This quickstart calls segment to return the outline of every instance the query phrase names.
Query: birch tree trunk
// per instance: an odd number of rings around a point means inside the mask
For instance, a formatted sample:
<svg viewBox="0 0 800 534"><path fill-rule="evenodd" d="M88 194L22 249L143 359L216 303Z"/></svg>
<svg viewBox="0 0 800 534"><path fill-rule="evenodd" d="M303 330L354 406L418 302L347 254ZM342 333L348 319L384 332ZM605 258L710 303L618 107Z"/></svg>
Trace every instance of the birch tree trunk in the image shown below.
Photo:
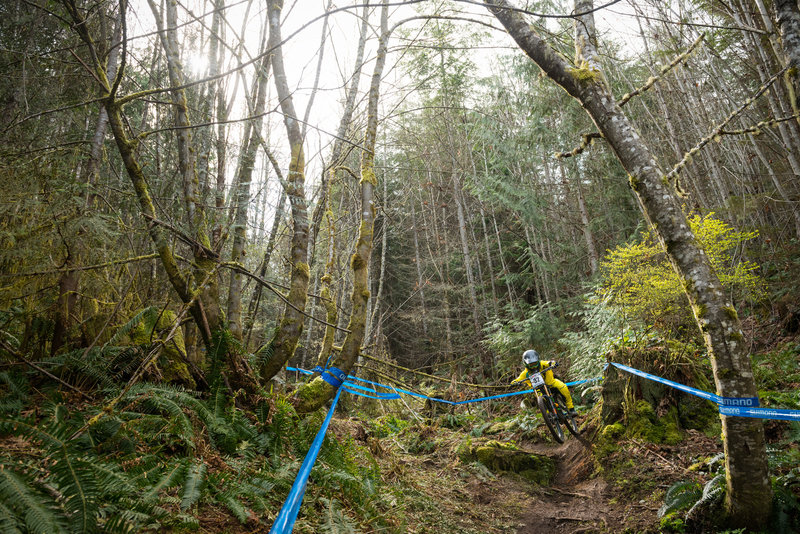
<svg viewBox="0 0 800 534"><path fill-rule="evenodd" d="M576 67L571 66L543 41L521 14L505 9L510 7L506 0L484 0L487 6L521 48L553 80L579 101L593 120L629 175L630 183L650 224L654 227L675 271L681 276L711 360L718 394L724 397L756 397L757 393L740 321L706 255L698 245L672 185L661 179L665 174L658 166L645 144L616 103L597 61L593 16L589 12L592 8L592 0L576 0ZM765 525L770 513L771 489L768 474L763 426L760 420L722 416L727 488L725 506L729 519L733 525L756 529Z"/></svg>

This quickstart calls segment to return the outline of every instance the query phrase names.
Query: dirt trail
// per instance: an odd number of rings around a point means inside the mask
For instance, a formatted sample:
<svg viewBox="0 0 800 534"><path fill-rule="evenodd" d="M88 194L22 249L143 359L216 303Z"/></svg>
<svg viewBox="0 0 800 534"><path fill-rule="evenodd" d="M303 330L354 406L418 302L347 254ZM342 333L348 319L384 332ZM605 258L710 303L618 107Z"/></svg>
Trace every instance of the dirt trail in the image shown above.
<svg viewBox="0 0 800 534"><path fill-rule="evenodd" d="M651 503L626 503L601 477L591 477L594 470L592 457L585 444L574 438L569 438L565 444L559 446L535 445L526 448L536 453L546 455L556 460L558 466L555 479L551 486L532 491L530 505L522 515L521 522L525 525L517 530L517 534L530 534L548 532L560 532L578 534L617 532L632 528L637 532L646 531L657 523L655 505Z"/></svg>

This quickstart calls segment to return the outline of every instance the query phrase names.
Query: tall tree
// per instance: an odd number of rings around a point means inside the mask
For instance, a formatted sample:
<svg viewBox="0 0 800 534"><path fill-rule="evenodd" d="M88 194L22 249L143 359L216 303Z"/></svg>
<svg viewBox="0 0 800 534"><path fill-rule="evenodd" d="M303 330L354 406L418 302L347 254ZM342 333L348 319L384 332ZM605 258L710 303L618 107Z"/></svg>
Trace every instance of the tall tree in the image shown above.
<svg viewBox="0 0 800 534"><path fill-rule="evenodd" d="M483 0L491 13L498 19L518 45L548 76L581 103L630 176L630 183L650 224L654 227L673 267L685 281L685 288L711 359L718 393L726 397L753 397L757 395L748 353L738 316L728 299L707 257L697 244L674 188L662 179L667 174L661 170L643 141L617 103L606 80L598 60L592 0L576 0L575 5L575 64L571 65L540 37L526 19L505 0ZM763 425L758 419L722 416L727 481L726 510L734 525L759 528L766 524L770 509L771 491L767 467Z"/></svg>
<svg viewBox="0 0 800 534"><path fill-rule="evenodd" d="M301 131L299 118L296 112L284 65L281 31L281 15L283 8L283 0L277 0L268 2L269 48L272 53L272 65L275 85L284 119L290 150L290 159L285 188L291 208L293 234L291 242L289 259L291 264L290 285L282 318L270 342L261 351L269 356L259 370L263 379L268 380L275 376L293 355L303 330L304 318L310 275L308 259L309 225L305 192L305 162L304 141Z"/></svg>
<svg viewBox="0 0 800 534"><path fill-rule="evenodd" d="M383 70L385 65L389 38L391 33L388 24L388 0L384 0L381 9L381 28L374 69L369 88L367 112L367 125L364 137L360 168L360 224L355 250L350 263L353 275L353 286L351 296L351 311L346 336L339 355L333 364L346 374L350 371L359 356L366 332L368 307L370 295L368 277L370 261L373 245L375 214L375 188L377 184L377 176L375 172L375 152L378 122L378 108ZM317 376L313 381L298 390L297 395L300 400L298 407L299 411L310 411L318 408L336 392L335 388L321 378Z"/></svg>

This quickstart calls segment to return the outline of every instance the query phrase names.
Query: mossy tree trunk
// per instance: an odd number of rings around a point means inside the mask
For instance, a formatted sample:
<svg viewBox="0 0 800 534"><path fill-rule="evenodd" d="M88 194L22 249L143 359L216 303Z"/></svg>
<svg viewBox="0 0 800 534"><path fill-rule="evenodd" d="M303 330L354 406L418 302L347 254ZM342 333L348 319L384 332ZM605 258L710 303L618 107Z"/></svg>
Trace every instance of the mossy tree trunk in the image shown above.
<svg viewBox="0 0 800 534"><path fill-rule="evenodd" d="M792 108L795 114L800 113L800 11L797 0L775 0L775 6L786 64L789 68L786 75L788 89ZM800 122L800 118L796 119Z"/></svg>
<svg viewBox="0 0 800 534"><path fill-rule="evenodd" d="M266 100L267 84L270 64L268 55L264 55L263 60L258 61L249 110L250 114L255 118L245 126L245 145L239 160L235 185L235 214L233 228L233 239L231 253L231 261L235 263L243 262L247 237L247 232L249 205L253 172L261 131ZM243 274L237 271L232 271L229 285L227 314L228 326L234 337L240 341L243 339L242 310L242 298ZM262 49L260 53L264 53L265 43L262 39Z"/></svg>
<svg viewBox="0 0 800 534"><path fill-rule="evenodd" d="M305 168L303 141L302 135L285 71L281 46L282 41L280 24L283 0L270 0L268 4L269 48L272 52L272 62L275 84L284 118L291 153L286 186L286 191L291 207L293 233L290 248L290 260L291 264L290 287L283 316L268 346L261 350L269 353L269 357L259 369L262 379L268 380L275 376L294 354L303 328L309 281L310 276L307 253L309 237L309 224L304 190Z"/></svg>
<svg viewBox="0 0 800 534"><path fill-rule="evenodd" d="M194 257L193 272L184 271L178 264L176 253L165 229L167 225L159 220L146 177L136 155L138 140L131 139L127 129L123 108L124 104L137 98L136 94L117 99L117 91L126 67L126 37L125 12L121 14L123 35L119 69L115 80L109 80L99 62L92 37L82 13L74 3L66 3L76 31L87 46L95 68L95 76L99 84L110 127L127 174L132 184L143 215L147 221L149 234L170 283L181 301L190 307L190 312L198 327L209 354L216 354L230 387L254 393L258 387L255 377L240 352L233 347L229 347L222 353L214 346L214 340L224 336L226 330L218 296L217 269L218 259L210 249L202 205L197 200L197 178L194 168L186 96L182 89L172 89L176 123L181 126L176 138L179 156L179 172L181 177L187 218L193 233L191 246ZM168 29L164 29L161 17L156 6L152 4L167 57L170 82L174 88L183 84L182 70L177 53L176 16L175 5L168 2L167 15Z"/></svg>
<svg viewBox="0 0 800 534"><path fill-rule="evenodd" d="M350 371L357 359L365 336L368 306L370 295L368 280L369 265L372 251L375 215L374 189L377 184L374 163L378 118L378 106L380 91L380 85L386 60L387 49L390 32L388 26L388 4L384 0L381 12L381 32L376 57L376 62L370 85L368 100L367 121L360 168L361 204L361 221L355 252L351 258L351 266L353 273L353 285L351 297L352 308L348 325L348 332L343 343L341 352L333 365L346 373ZM317 377L298 390L298 411L305 412L316 410L327 400L333 396L336 390L321 378Z"/></svg>
<svg viewBox="0 0 800 534"><path fill-rule="evenodd" d="M552 79L580 102L629 174L630 183L649 222L655 229L675 271L681 276L711 360L718 394L727 397L753 397L757 395L750 362L739 319L708 259L690 228L673 185L668 182L646 145L616 102L597 60L591 0L576 0L575 13L589 13L576 18L576 67L572 66L542 39L520 13L509 10L507 0L484 0L489 9L503 25L522 50ZM759 420L722 416L727 478L726 510L733 525L751 528L764 527L770 512L771 490L768 474L763 426Z"/></svg>

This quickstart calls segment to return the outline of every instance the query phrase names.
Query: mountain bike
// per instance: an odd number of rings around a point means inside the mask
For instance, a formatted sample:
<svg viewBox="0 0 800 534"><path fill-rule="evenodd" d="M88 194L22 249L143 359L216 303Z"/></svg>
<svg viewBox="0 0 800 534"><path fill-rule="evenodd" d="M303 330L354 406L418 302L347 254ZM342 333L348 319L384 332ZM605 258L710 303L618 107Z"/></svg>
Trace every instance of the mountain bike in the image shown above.
<svg viewBox="0 0 800 534"><path fill-rule="evenodd" d="M538 408L541 412L546 425L553 436L558 443L564 443L565 437L562 425L566 427L572 435L579 436L578 426L566 408L566 401L561 392L555 389L551 390L545 382L543 373L554 368L557 363L538 372L530 373L527 378L536 396Z"/></svg>

